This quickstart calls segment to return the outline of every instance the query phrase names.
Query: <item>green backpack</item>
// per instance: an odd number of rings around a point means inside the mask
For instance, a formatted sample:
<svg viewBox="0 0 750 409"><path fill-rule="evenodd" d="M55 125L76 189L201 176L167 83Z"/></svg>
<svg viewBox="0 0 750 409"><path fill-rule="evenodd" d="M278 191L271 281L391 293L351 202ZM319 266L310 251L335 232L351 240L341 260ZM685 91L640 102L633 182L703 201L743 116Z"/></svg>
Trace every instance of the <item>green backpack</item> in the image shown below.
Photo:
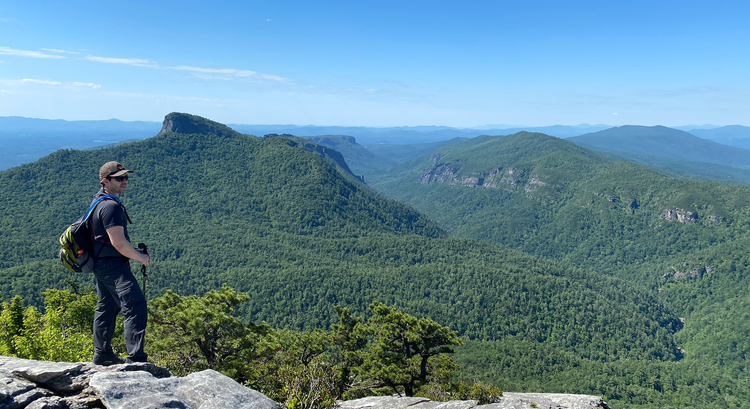
<svg viewBox="0 0 750 409"><path fill-rule="evenodd" d="M92 229L87 222L97 205L104 200L115 200L119 202L116 196L108 195L99 198L92 204L85 215L77 220L66 229L60 237L59 241L62 247L59 253L59 256L63 266L72 272L86 273L90 273L93 269L94 264L92 255L93 251Z"/></svg>

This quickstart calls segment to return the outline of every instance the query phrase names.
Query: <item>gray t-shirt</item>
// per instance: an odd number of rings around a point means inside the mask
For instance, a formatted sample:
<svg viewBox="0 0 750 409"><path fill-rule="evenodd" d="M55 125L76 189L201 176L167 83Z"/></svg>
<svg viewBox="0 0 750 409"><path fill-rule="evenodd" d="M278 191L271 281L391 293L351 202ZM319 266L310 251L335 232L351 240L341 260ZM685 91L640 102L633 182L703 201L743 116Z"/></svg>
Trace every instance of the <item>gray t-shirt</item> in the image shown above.
<svg viewBox="0 0 750 409"><path fill-rule="evenodd" d="M122 226L124 231L125 238L130 241L127 228L127 220L124 207L119 200L111 199L105 199L100 202L92 213L90 217L93 236L94 250L94 256L98 258L107 257L125 257L118 252L110 242L106 229L117 226ZM102 196L106 196L102 188L94 197L92 203Z"/></svg>

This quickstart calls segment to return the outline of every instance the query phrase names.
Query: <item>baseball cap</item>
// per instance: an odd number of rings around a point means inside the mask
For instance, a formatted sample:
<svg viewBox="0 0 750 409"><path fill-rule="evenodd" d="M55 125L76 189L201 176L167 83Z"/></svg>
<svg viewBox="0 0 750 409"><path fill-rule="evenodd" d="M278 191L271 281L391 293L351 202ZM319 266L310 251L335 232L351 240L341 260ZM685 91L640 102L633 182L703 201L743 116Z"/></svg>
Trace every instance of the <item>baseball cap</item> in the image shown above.
<svg viewBox="0 0 750 409"><path fill-rule="evenodd" d="M133 173L133 171L125 169L119 162L111 161L106 163L100 168L99 175L100 180L105 178L122 176L128 173Z"/></svg>

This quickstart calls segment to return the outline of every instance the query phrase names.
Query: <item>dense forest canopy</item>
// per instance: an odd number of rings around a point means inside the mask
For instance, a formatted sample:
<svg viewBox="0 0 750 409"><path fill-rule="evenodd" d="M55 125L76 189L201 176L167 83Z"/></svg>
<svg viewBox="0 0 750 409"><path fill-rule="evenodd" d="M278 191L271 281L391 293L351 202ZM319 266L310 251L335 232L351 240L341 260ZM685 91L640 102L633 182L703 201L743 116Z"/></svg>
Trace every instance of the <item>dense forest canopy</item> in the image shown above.
<svg viewBox="0 0 750 409"><path fill-rule="evenodd" d="M525 133L501 137L481 137L454 144L380 173L372 188L353 178L313 143L285 137L261 138L230 132L200 117L190 119L223 132L196 134L165 132L149 139L95 151L61 150L34 163L0 172L0 298L6 302L18 295L40 309L45 288L65 288L69 275L56 258L58 234L85 210L97 188L96 171L106 161L117 160L135 171L123 200L135 223L128 228L133 242L146 242L154 257L149 274L148 298L160 297L169 289L188 297L219 289L225 283L251 296L237 308L244 323L265 321L274 328L309 331L332 328L337 304L367 318L374 300L449 326L468 342L456 351L464 376L488 380L503 388L602 394L631 407L687 403L701 407L726 407L724 396L750 397L741 380L746 378L742 334L750 335L750 323L730 321L725 312L745 313L748 301L735 291L745 280L749 190L731 186L670 179L546 135ZM91 288L90 276L76 276L80 288ZM633 371L662 379L658 382L631 376ZM544 365L533 362L533 356L546 356ZM717 381L726 393L716 394ZM407 204L380 195L373 188Z"/></svg>

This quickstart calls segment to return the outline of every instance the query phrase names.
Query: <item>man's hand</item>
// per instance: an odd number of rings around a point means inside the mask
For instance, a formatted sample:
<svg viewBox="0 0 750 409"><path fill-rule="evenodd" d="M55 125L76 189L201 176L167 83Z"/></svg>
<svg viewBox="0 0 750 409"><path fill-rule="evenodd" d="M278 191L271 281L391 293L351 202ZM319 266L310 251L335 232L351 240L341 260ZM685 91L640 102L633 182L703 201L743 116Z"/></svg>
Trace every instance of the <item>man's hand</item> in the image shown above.
<svg viewBox="0 0 750 409"><path fill-rule="evenodd" d="M120 254L128 258L138 261L138 262L147 267L151 260L149 255L136 250L125 237L124 232L124 228L121 226L114 226L106 230L111 243Z"/></svg>

